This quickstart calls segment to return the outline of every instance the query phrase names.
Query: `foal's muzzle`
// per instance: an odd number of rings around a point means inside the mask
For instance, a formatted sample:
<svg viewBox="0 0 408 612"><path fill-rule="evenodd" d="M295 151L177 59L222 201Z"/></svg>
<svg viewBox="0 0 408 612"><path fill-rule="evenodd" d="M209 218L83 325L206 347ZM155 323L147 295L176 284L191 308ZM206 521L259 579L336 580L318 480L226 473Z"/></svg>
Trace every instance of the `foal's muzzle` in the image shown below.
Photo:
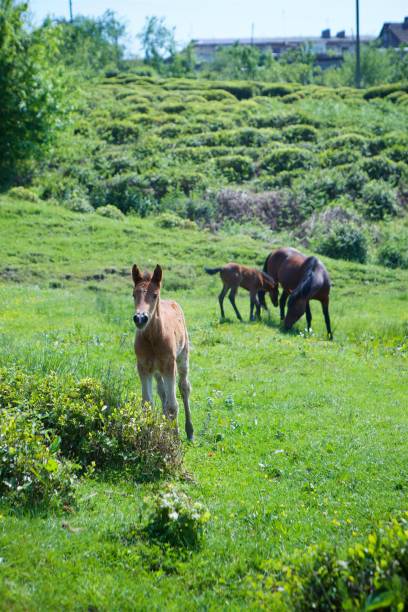
<svg viewBox="0 0 408 612"><path fill-rule="evenodd" d="M135 324L138 329L141 329L145 327L147 323L149 318L147 314L145 313L139 313L139 312L134 315L133 320Z"/></svg>

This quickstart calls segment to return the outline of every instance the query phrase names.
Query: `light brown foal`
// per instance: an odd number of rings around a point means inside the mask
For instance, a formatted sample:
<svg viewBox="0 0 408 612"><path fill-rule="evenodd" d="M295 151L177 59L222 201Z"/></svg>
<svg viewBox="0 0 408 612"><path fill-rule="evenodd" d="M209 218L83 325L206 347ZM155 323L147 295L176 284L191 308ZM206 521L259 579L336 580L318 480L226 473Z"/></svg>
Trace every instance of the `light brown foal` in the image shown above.
<svg viewBox="0 0 408 612"><path fill-rule="evenodd" d="M261 290L270 292L274 289L276 284L274 280L265 273L259 270L232 262L218 268L205 268L206 272L211 275L219 273L223 283L223 287L219 296L219 301L222 318L225 318L223 303L228 290L229 292L229 299L238 319L243 320L235 302L235 298L239 287L243 287L250 292L250 321L255 320L254 311L256 307L256 314L259 319L260 315L261 304L258 298L258 292ZM262 304L266 309L266 304Z"/></svg>
<svg viewBox="0 0 408 612"><path fill-rule="evenodd" d="M183 401L185 413L185 428L188 439L193 440L193 428L189 406L190 384L188 379L189 359L189 345L188 334L182 309L177 303L173 301L160 299L160 290L162 278L162 268L157 265L152 276L149 272L142 275L137 265L133 265L132 274L134 285L133 293L135 308L134 322L137 328L135 340L135 352L137 359L137 367L142 386L142 401L153 405L153 375L156 379L158 392L162 405L164 414L170 419L175 420L177 427L178 405L176 394L176 383L177 369L179 376L179 388Z"/></svg>

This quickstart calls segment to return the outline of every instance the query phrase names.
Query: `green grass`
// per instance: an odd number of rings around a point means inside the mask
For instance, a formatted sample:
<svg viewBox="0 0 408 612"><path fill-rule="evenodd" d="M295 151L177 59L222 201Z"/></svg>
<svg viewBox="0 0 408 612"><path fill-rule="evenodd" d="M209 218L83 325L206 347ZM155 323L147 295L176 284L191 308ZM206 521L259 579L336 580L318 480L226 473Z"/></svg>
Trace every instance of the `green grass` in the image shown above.
<svg viewBox="0 0 408 612"><path fill-rule="evenodd" d="M0 198L0 241L3 250L0 265L0 355L3 364L19 361L28 369L95 376L109 383L118 395L140 388L134 366L130 267L133 262L148 268L159 262L164 268L163 295L176 298L184 309L191 338L192 411L196 435L195 445L185 445L185 464L193 479L180 484L190 496L207 504L212 516L201 551L177 555L142 540L130 541L122 535L139 521L144 496L156 485L142 485L105 475L80 483L77 511L63 515L14 512L2 501L0 524L0 609L150 609L178 609L255 608L261 605L255 589L248 589L248 575L255 580L265 559L289 559L310 544L328 544L345 550L350 543L362 540L379 523L407 510L407 390L408 272L324 259L333 280L331 311L335 340L328 343L319 304L312 304L314 335L304 335L302 319L291 335L280 331L276 308L259 323L238 322L227 304L227 321L220 324L217 299L220 279L205 275L202 267L231 261L261 265L268 252L286 238L271 234L255 239L249 235L160 228L154 219L107 220L96 215L79 215L51 205L19 202ZM242 290L237 303L245 319L249 316L249 296Z"/></svg>

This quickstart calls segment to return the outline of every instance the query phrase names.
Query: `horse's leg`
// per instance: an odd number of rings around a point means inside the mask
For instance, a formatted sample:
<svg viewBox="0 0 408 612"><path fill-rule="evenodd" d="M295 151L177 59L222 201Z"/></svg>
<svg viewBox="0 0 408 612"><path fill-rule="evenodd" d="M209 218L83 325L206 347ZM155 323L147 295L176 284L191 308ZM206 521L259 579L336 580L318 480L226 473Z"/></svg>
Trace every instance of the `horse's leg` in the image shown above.
<svg viewBox="0 0 408 612"><path fill-rule="evenodd" d="M250 295L250 320L253 321L255 320L254 312L254 308L256 308L256 316L259 320L260 318L260 303L257 294L257 292L251 292Z"/></svg>
<svg viewBox="0 0 408 612"><path fill-rule="evenodd" d="M242 322L242 318L240 313L235 303L235 298L237 291L237 287L233 287L230 291L229 295L229 299L238 319Z"/></svg>
<svg viewBox="0 0 408 612"><path fill-rule="evenodd" d="M165 407L166 397L164 385L162 376L159 373L155 374L155 375L157 386L157 391L161 401L163 412L164 412Z"/></svg>
<svg viewBox="0 0 408 612"><path fill-rule="evenodd" d="M188 360L188 351L185 349L178 359L179 389L183 402L185 414L185 429L188 440L192 441L194 433L190 410L189 399L191 388L188 378L189 361Z"/></svg>
<svg viewBox="0 0 408 612"><path fill-rule="evenodd" d="M171 420L175 420L176 430L178 432L177 420L178 412L178 404L176 396L176 380L175 363L174 366L174 370L162 375L164 391L165 391L165 401L164 414Z"/></svg>
<svg viewBox="0 0 408 612"><path fill-rule="evenodd" d="M224 285L220 293L218 298L221 312L221 316L224 320L225 317L225 314L223 306L224 299L228 290L228 286Z"/></svg>
<svg viewBox="0 0 408 612"><path fill-rule="evenodd" d="M280 302L279 300L280 312L280 318L282 321L285 317L285 307L288 296L289 295L287 291L284 289L281 295Z"/></svg>
<svg viewBox="0 0 408 612"><path fill-rule="evenodd" d="M331 327L329 312L329 299L327 296L326 300L322 301L322 308L325 321L328 335L330 340L333 340L333 336L332 332Z"/></svg>
<svg viewBox="0 0 408 612"><path fill-rule="evenodd" d="M142 400L143 404L148 403L153 407L153 386L152 384L153 380L152 374L146 372L138 363L138 371L141 382L142 388Z"/></svg>
<svg viewBox="0 0 408 612"><path fill-rule="evenodd" d="M312 316L310 306L310 302L308 301L306 305L306 312L307 328L309 332L311 328L311 326Z"/></svg>

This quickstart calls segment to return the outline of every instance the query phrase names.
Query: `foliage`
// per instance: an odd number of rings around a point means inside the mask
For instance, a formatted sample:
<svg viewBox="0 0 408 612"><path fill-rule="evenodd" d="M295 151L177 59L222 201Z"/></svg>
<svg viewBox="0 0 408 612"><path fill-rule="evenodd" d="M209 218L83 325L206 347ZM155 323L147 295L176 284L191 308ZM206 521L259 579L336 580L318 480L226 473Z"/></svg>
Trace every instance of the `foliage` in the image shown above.
<svg viewBox="0 0 408 612"><path fill-rule="evenodd" d="M57 52L57 38L55 32L46 27L41 31L29 31L25 24L28 8L26 4L17 4L12 0L0 0L0 107L2 111L2 127L0 133L0 182L8 182L24 169L26 163L34 158L39 159L44 153L50 143L54 140L59 121L62 117L64 87L57 68L52 66L51 59Z"/></svg>
<svg viewBox="0 0 408 612"><path fill-rule="evenodd" d="M253 602L268 608L301 610L310 608L331 610L346 609L362 609L367 610L390 609L394 610L403 609L408 593L408 526L406 513L402 518L380 528L378 532L369 534L365 542L350 546L346 553L317 546L309 547L305 553L298 552L296 560L289 565L286 561L268 561L261 563L261 571L255 578L249 577L246 582L253 594Z"/></svg>
<svg viewBox="0 0 408 612"><path fill-rule="evenodd" d="M124 217L124 216L120 209L113 205L109 204L108 205L99 207L96 209L96 213L102 216L112 219L121 221Z"/></svg>
<svg viewBox="0 0 408 612"><path fill-rule="evenodd" d="M377 181L374 180L367 183L362 190L362 200L364 207L364 214L368 219L381 220L388 216L394 216L397 212L397 199L395 190L384 181L379 180Z"/></svg>
<svg viewBox="0 0 408 612"><path fill-rule="evenodd" d="M146 535L153 540L157 540L175 547L192 548L198 548L202 541L204 528L210 517L208 510L199 502L194 502L186 493L172 485L168 485L152 499L148 500L150 508L148 522L145 528Z"/></svg>
<svg viewBox="0 0 408 612"><path fill-rule="evenodd" d="M25 187L19 186L21 187L14 187L10 189L8 193L10 197L20 200L32 202L39 202L39 198L37 194L33 191Z"/></svg>
<svg viewBox="0 0 408 612"><path fill-rule="evenodd" d="M71 22L61 18L53 21L47 18L42 28L54 27L59 37L58 47L60 61L69 68L75 69L83 76L91 77L110 67L110 71L123 67L124 47L124 40L126 33L125 24L118 19L113 11L108 10L100 17L94 18L76 15Z"/></svg>
<svg viewBox="0 0 408 612"><path fill-rule="evenodd" d="M174 29L166 27L164 18L159 18L155 16L151 16L146 18L143 29L138 36L143 50L146 63L151 64L154 68L159 69L166 58L174 54L176 46L174 36Z"/></svg>
<svg viewBox="0 0 408 612"><path fill-rule="evenodd" d="M260 168L265 171L278 173L286 170L290 171L293 170L310 168L313 164L313 155L307 150L292 146L278 148L267 154L261 159Z"/></svg>
<svg viewBox="0 0 408 612"><path fill-rule="evenodd" d="M253 173L253 166L252 161L249 157L235 155L237 156L225 156L218 158L217 165L223 175L227 178L229 182L238 183L250 179Z"/></svg>
<svg viewBox="0 0 408 612"><path fill-rule="evenodd" d="M367 259L368 244L364 230L353 215L340 206L334 206L321 214L312 224L311 232L311 244L316 251L329 257L364 263Z"/></svg>
<svg viewBox="0 0 408 612"><path fill-rule="evenodd" d="M58 449L62 456L81 465L84 469L92 465L97 469L107 468L127 470L139 479L152 479L175 472L180 468L182 459L180 445L170 421L148 406L141 406L134 396L124 403L109 406L104 399L104 390L101 384L94 379L88 378L77 381L70 377L63 380L53 373L43 378L25 373L18 369L3 369L0 374L0 407L4 410L24 405L24 414L34 414L41 430L50 433L53 439L58 439ZM61 471L58 464L51 463L55 468L54 472L59 475ZM29 443L38 444L35 436ZM45 467L47 458L45 448Z"/></svg>

